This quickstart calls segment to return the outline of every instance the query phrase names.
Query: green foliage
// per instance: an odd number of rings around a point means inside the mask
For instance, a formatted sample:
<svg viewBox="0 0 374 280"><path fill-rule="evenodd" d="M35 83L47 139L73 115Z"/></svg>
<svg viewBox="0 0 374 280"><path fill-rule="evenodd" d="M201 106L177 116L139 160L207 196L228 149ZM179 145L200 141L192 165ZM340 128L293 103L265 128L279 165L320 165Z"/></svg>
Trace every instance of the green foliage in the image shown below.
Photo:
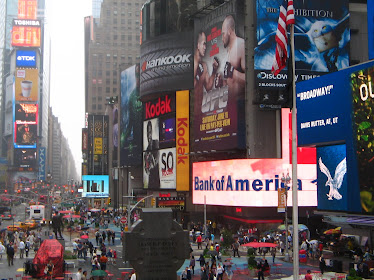
<svg viewBox="0 0 374 280"><path fill-rule="evenodd" d="M221 247L222 248L227 249L231 248L231 246L234 242L233 236L232 232L226 229L225 229L221 231L221 232L223 236L223 240L220 245Z"/></svg>
<svg viewBox="0 0 374 280"><path fill-rule="evenodd" d="M247 250L248 262L248 269L253 269L257 268L257 263L255 259L255 250L253 248L249 247Z"/></svg>
<svg viewBox="0 0 374 280"><path fill-rule="evenodd" d="M248 247L247 251L247 255L248 257L255 256L255 252L254 248L250 247Z"/></svg>
<svg viewBox="0 0 374 280"><path fill-rule="evenodd" d="M355 269L351 268L349 271L349 275L347 276L347 280L362 280L362 277L357 276L357 273Z"/></svg>
<svg viewBox="0 0 374 280"><path fill-rule="evenodd" d="M71 259L77 259L77 256L74 256L72 252L69 250L65 250L64 253L64 257L63 255L64 260Z"/></svg>
<svg viewBox="0 0 374 280"><path fill-rule="evenodd" d="M204 249L203 254L203 255L205 258L209 258L211 256L209 255L208 254L209 249Z"/></svg>

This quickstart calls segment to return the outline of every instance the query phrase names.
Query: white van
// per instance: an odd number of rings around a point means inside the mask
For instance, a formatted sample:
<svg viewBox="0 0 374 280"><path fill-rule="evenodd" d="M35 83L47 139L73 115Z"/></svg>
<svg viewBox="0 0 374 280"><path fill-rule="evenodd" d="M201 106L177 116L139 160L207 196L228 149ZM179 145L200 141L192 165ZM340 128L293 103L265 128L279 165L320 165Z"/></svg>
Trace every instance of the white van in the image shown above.
<svg viewBox="0 0 374 280"><path fill-rule="evenodd" d="M44 220L45 216L45 206L43 205L31 205L30 208L30 219L40 220Z"/></svg>

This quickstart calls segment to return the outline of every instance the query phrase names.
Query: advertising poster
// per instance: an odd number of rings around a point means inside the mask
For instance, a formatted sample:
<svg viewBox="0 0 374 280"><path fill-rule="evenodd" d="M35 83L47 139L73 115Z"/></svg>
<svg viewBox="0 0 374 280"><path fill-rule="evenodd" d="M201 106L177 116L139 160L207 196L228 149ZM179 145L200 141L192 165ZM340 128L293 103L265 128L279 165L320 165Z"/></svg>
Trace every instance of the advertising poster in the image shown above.
<svg viewBox="0 0 374 280"><path fill-rule="evenodd" d="M160 187L160 168L159 161L160 157L159 152L159 118L144 121L143 128L143 176L144 188L159 189Z"/></svg>
<svg viewBox="0 0 374 280"><path fill-rule="evenodd" d="M318 200L318 209L329 210L334 210L349 211L347 202L348 198L347 177L347 164L346 145L337 145L318 147L317 150L317 160Z"/></svg>
<svg viewBox="0 0 374 280"><path fill-rule="evenodd" d="M295 52L296 82L310 79L324 74L330 72L334 72L349 66L349 44L350 40L348 0L310 1L294 0L293 3L295 10ZM271 70L275 55L275 36L278 24L279 10L282 0L256 0L257 29L256 33L255 62L255 81L257 92L254 102L259 103L282 104L283 100L280 91L285 89L288 82L287 68L283 69L276 77L271 72Z"/></svg>
<svg viewBox="0 0 374 280"><path fill-rule="evenodd" d="M16 167L23 168L32 169L36 168L36 149L15 149L14 152L14 162Z"/></svg>
<svg viewBox="0 0 374 280"><path fill-rule="evenodd" d="M37 15L37 0L18 0L18 19L36 19Z"/></svg>
<svg viewBox="0 0 374 280"><path fill-rule="evenodd" d="M139 65L137 64L127 69L121 73L121 111L120 122L121 130L120 140L121 166L137 166L141 165L142 159L142 117L142 103L140 100L140 90Z"/></svg>
<svg viewBox="0 0 374 280"><path fill-rule="evenodd" d="M374 167L373 157L374 153L374 119L372 111L374 105L374 101L372 93L374 90L374 63L368 67L366 67L361 70L352 73L350 79L352 91L353 102L354 132L357 156L358 172L360 183L360 191L362 211L366 213L374 214L374 177L373 173Z"/></svg>
<svg viewBox="0 0 374 280"><path fill-rule="evenodd" d="M17 148L36 148L37 136L37 124L19 124L15 123L14 140L14 147Z"/></svg>
<svg viewBox="0 0 374 280"><path fill-rule="evenodd" d="M203 205L205 200L207 205L211 205L261 207L278 207L278 189L286 186L281 181L282 175L292 170L290 147L289 142L291 133L290 128L290 114L288 109L282 109L282 158L250 159L242 159L199 162L193 163L192 172L192 186L193 204L198 204ZM298 206L317 206L317 186L316 153L304 153L298 156ZM292 195L288 195L287 202L287 206L292 206ZM289 187L289 194L292 190L292 180Z"/></svg>
<svg viewBox="0 0 374 280"><path fill-rule="evenodd" d="M176 94L176 107L177 105L176 114L177 129L176 132L177 138L176 142L177 160L177 191L190 191L189 177L190 178L190 163L189 153L190 149L189 124L190 124L189 117L189 91L177 91Z"/></svg>
<svg viewBox="0 0 374 280"><path fill-rule="evenodd" d="M37 69L21 69L17 68L16 70L15 87L15 100L20 102L27 101L31 101L36 102L38 101L39 81L39 70Z"/></svg>
<svg viewBox="0 0 374 280"><path fill-rule="evenodd" d="M175 146L176 132L176 120L175 115L169 115L168 117L164 117L160 118L160 148L165 148Z"/></svg>
<svg viewBox="0 0 374 280"><path fill-rule="evenodd" d="M171 148L169 149L165 149L159 150L159 154L160 158L159 157L160 175L160 188L163 189L176 189L176 148Z"/></svg>
<svg viewBox="0 0 374 280"><path fill-rule="evenodd" d="M374 59L374 0L367 0L367 8L368 34L368 42L369 60Z"/></svg>
<svg viewBox="0 0 374 280"><path fill-rule="evenodd" d="M36 67L36 58L37 54L35 50L16 50L16 67L28 67L32 68Z"/></svg>
<svg viewBox="0 0 374 280"><path fill-rule="evenodd" d="M93 198L102 198L109 197L109 176L107 175L83 175L82 178L83 186L83 190L82 197Z"/></svg>
<svg viewBox="0 0 374 280"><path fill-rule="evenodd" d="M4 119L5 117L4 126L4 136L8 136L12 134L13 132L13 114L14 98L13 100L14 92L14 83L15 79L14 75L11 75L6 78L5 99L5 110Z"/></svg>
<svg viewBox="0 0 374 280"><path fill-rule="evenodd" d="M13 19L13 22L11 42L12 46L23 47L32 47L39 48L41 45L41 24L40 20Z"/></svg>
<svg viewBox="0 0 374 280"><path fill-rule="evenodd" d="M239 0L228 2L214 10L206 16L195 20L194 63L194 118L193 131L194 143L193 147L194 151L208 150L222 150L239 148L239 142L240 138L239 133L245 131L245 126L240 125L240 120L244 120L244 110L245 76L245 54L244 31L244 1Z"/></svg>
<svg viewBox="0 0 374 280"><path fill-rule="evenodd" d="M35 124L37 123L38 111L38 105L36 104L30 104L23 103L19 104L15 104L15 122L18 124Z"/></svg>
<svg viewBox="0 0 374 280"><path fill-rule="evenodd" d="M193 54L192 48L193 36L192 32L177 32L179 33L166 34L153 39L148 40L141 45L140 82L140 92L141 96L147 95L153 93L168 91L173 91L188 88L192 88Z"/></svg>

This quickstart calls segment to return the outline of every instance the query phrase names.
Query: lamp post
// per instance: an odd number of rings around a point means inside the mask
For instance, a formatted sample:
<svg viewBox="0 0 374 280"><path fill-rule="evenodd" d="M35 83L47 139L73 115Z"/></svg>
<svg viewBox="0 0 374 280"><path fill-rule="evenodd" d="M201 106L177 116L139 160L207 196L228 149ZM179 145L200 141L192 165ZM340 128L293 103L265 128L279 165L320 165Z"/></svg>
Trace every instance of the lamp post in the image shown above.
<svg viewBox="0 0 374 280"><path fill-rule="evenodd" d="M289 261L289 253L288 234L288 215L287 208L288 190L288 186L291 180L288 171L286 177L283 172L282 174L281 181L284 185L285 191L285 229L286 233L285 240L285 261Z"/></svg>

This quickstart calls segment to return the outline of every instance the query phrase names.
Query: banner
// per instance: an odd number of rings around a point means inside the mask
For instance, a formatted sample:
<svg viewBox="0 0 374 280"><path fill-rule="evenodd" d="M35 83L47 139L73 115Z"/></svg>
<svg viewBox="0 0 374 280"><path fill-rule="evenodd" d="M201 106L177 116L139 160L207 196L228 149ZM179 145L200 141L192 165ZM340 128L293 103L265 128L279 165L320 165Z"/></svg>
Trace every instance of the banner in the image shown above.
<svg viewBox="0 0 374 280"><path fill-rule="evenodd" d="M171 148L169 149L164 149L159 151L160 177L160 189L176 189L176 148Z"/></svg>
<svg viewBox="0 0 374 280"><path fill-rule="evenodd" d="M39 69L22 69L16 68L15 91L15 100L23 102L24 101L31 101L36 102L38 101L39 83Z"/></svg>
<svg viewBox="0 0 374 280"><path fill-rule="evenodd" d="M286 188L278 188L278 205L277 212L279 213L283 213L285 212L286 204Z"/></svg>
<svg viewBox="0 0 374 280"><path fill-rule="evenodd" d="M103 139L98 137L95 137L94 140L94 153L95 155L99 155L103 154Z"/></svg>
<svg viewBox="0 0 374 280"><path fill-rule="evenodd" d="M38 179L42 181L44 181L46 178L45 174L46 168L45 170L46 164L46 148L44 147L40 147L39 150L39 175Z"/></svg>
<svg viewBox="0 0 374 280"><path fill-rule="evenodd" d="M176 91L176 120L177 124L176 131L176 136L177 166L177 191L189 191L190 186L189 183L190 172L189 163L189 124L189 91Z"/></svg>
<svg viewBox="0 0 374 280"><path fill-rule="evenodd" d="M244 148L242 142L245 137L244 112L245 78L245 54L244 31L244 4L242 0L227 2L210 12L207 16L195 19L194 69L194 120L193 124L194 138L193 151L199 151L222 150Z"/></svg>
<svg viewBox="0 0 374 280"><path fill-rule="evenodd" d="M176 33L168 34L157 36L157 38L148 40L141 45L141 53L140 88L140 92L141 96L147 95L153 93L169 91L173 91L185 88L192 88L193 84L192 83L193 59L192 48L193 36L192 32L180 32Z"/></svg>
<svg viewBox="0 0 374 280"><path fill-rule="evenodd" d="M295 10L295 52L296 82L310 79L330 72L334 72L349 66L349 45L350 41L349 14L348 0L309 1L295 0L293 2ZM255 84L257 89L257 93L254 102L258 104L284 104L286 96L284 94L287 84L291 83L291 78L289 80L287 68L283 70L275 77L271 72L272 65L275 55L275 36L278 24L279 10L282 0L256 0L256 8L257 22L255 55L254 59L255 71Z"/></svg>
<svg viewBox="0 0 374 280"><path fill-rule="evenodd" d="M142 159L141 155L142 147L142 108L143 104L140 100L140 90L139 65L137 64L127 69L121 73L121 110L120 123L121 129L120 142L121 166L137 166L141 165Z"/></svg>

